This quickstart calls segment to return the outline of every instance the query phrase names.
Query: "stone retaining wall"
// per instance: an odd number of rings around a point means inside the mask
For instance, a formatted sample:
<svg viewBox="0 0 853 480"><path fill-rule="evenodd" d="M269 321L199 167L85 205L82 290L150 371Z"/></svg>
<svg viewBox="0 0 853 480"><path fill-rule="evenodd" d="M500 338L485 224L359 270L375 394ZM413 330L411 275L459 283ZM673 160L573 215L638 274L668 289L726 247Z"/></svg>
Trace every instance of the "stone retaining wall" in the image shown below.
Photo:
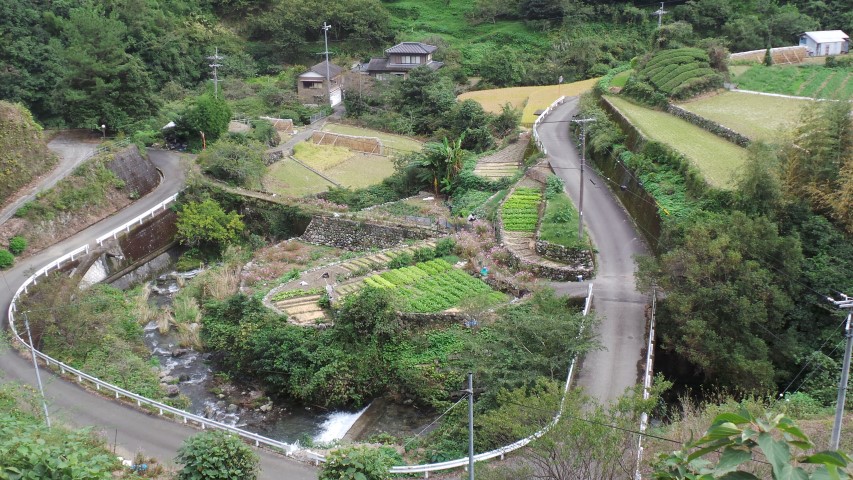
<svg viewBox="0 0 853 480"><path fill-rule="evenodd" d="M590 278L594 272L594 268L591 262L584 264L569 265L558 267L536 264L523 259L517 255L514 251L507 249L511 258L509 263L511 267L522 269L532 272L534 276L541 278L546 278L557 281L577 281L579 276L586 278Z"/></svg>
<svg viewBox="0 0 853 480"><path fill-rule="evenodd" d="M570 265L577 265L585 268L594 269L594 264L592 256L589 250L585 250L571 249L558 244L554 244L544 240L537 239L535 243L535 250L538 255L552 260Z"/></svg>
<svg viewBox="0 0 853 480"><path fill-rule="evenodd" d="M668 104L667 112L711 133L737 145L745 148L749 146L751 142L749 138L722 125L691 112L673 104Z"/></svg>
<svg viewBox="0 0 853 480"><path fill-rule="evenodd" d="M390 248L404 244L406 240L423 240L439 236L441 232L432 229L409 226L398 226L351 220L344 218L321 216L314 216L301 238L305 242L357 251L373 248Z"/></svg>
<svg viewBox="0 0 853 480"><path fill-rule="evenodd" d="M129 195L134 193L139 197L144 196L157 187L160 181L160 175L157 169L148 159L141 156L138 147L134 144L122 150L117 152L113 155L113 159L106 163L107 168L113 172L118 177L126 183L124 189Z"/></svg>
<svg viewBox="0 0 853 480"><path fill-rule="evenodd" d="M462 324L466 321L466 317L462 314L458 312L419 313L405 313L399 312L398 317L407 328L412 327L423 327L446 326L454 324Z"/></svg>

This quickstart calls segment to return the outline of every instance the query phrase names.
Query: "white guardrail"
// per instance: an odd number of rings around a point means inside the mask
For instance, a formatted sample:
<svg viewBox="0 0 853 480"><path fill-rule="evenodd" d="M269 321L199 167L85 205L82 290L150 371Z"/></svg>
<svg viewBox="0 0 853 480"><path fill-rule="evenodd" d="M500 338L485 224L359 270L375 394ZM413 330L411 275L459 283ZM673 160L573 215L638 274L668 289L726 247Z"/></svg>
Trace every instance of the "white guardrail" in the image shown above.
<svg viewBox="0 0 853 480"><path fill-rule="evenodd" d="M547 155L547 151L539 138L538 129L539 124L558 106L563 104L567 98L565 96L561 96L556 100L538 116L533 125L533 135L534 141L538 149L545 155Z"/></svg>
<svg viewBox="0 0 853 480"><path fill-rule="evenodd" d="M643 384L643 400L649 399L652 380L654 353L654 346L656 323L655 317L656 313L656 290L653 290L652 299L651 314L649 330L649 336L647 342L647 348L646 361ZM640 424L639 428L640 432L637 443L637 457L634 478L636 480L641 480L642 476L640 470L643 451L642 441L648 426L648 412L642 412L640 419Z"/></svg>
<svg viewBox="0 0 853 480"><path fill-rule="evenodd" d="M116 399L123 397L135 401L138 406L147 406L157 410L161 416L167 413L182 419L184 423L194 422L203 429L212 428L227 431L254 442L255 446L265 445L282 451L289 456L299 450L310 460L318 464L325 461L325 456L309 450L300 449L298 445L279 441L219 422L205 418L142 396L106 382L67 365L33 348L35 355L43 360L48 367L57 367L63 375L69 374L76 377L78 383L90 382L99 391L103 389L113 393ZM82 254L89 254L90 248L88 243L54 260L31 275L16 291L8 310L9 325L15 340L28 347L30 346L19 334L15 325L16 302L22 293L27 293L29 285L37 285L38 277L45 275ZM560 419L563 411L564 403L574 372L576 356L570 364L559 409L553 420L541 430L525 438L506 446L473 456L475 462L499 457L503 459L506 454L522 448L549 431ZM424 473L425 478L429 478L429 472L438 471L467 466L468 456L454 460L431 464L408 466L395 466L390 469L391 474ZM112 231L96 239L96 244L101 245L109 238L116 238L119 232L128 232L132 226L140 224L175 201L178 194L174 194L147 211ZM534 126L534 136L541 150L545 153L536 133L536 126L554 107L563 103L566 97L559 97L539 118ZM587 315L591 307L593 285L590 283L582 315Z"/></svg>
<svg viewBox="0 0 853 480"><path fill-rule="evenodd" d="M198 424L202 429L211 428L227 431L254 442L255 446L263 445L281 450L287 455L291 455L300 448L296 445L290 444L272 439L219 422L202 417L142 396L106 382L67 365L35 349L35 355L43 360L48 367L57 367L64 376L69 374L82 384L86 382L93 384L98 391L104 390L114 393L116 400L123 397L135 401L137 405L150 407L158 411L161 416L167 413L186 423L192 422ZM15 323L16 302L22 293L27 293L29 285L36 285L39 277L59 268L64 264L83 254L89 253L90 245L86 244L56 259L30 276L17 290L8 309L9 325L15 340L28 347L30 346L18 333ZM130 227L143 222L158 212L164 210L177 199L177 194L171 196L137 217L96 240L97 245L101 245L107 238L116 237L120 231L129 231ZM310 460L323 461L324 457L305 450L305 454Z"/></svg>

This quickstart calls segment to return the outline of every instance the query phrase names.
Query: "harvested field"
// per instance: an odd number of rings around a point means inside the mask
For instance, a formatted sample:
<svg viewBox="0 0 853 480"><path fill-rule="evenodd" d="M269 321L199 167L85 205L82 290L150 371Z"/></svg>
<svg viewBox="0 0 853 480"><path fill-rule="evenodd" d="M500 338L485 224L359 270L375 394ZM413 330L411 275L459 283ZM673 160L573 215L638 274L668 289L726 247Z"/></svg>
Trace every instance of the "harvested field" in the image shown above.
<svg viewBox="0 0 853 480"><path fill-rule="evenodd" d="M266 191L280 195L289 196L302 196L319 193L327 190L329 186L334 185L308 169L290 159L285 159L272 164L268 169L263 184Z"/></svg>
<svg viewBox="0 0 853 480"><path fill-rule="evenodd" d="M546 108L561 96L576 96L592 89L598 80L597 78L561 85L534 86L528 87L516 87L468 92L458 96L459 100L473 99L482 105L485 110L494 113L499 113L504 104L509 103L516 108L523 108L521 124L531 126L536 119L535 112Z"/></svg>
<svg viewBox="0 0 853 480"><path fill-rule="evenodd" d="M742 93L731 91L680 104L682 108L723 125L754 140L773 142L779 139L781 134L795 126L798 122L802 108L811 103L811 101Z"/></svg>
<svg viewBox="0 0 853 480"><path fill-rule="evenodd" d="M702 172L710 185L720 188L730 188L732 184L732 174L738 171L746 160L747 154L746 150L672 115L640 106L618 97L608 96L607 99L627 117L646 137L666 144L682 154Z"/></svg>

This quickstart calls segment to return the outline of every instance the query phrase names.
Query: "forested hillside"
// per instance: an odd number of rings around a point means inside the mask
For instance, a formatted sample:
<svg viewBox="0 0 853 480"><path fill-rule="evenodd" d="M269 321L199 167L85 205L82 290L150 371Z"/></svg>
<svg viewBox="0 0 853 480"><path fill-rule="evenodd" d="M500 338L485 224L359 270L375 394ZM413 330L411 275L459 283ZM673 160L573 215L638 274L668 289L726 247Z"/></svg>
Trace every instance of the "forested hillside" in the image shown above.
<svg viewBox="0 0 853 480"><path fill-rule="evenodd" d="M329 39L334 61L343 66L381 54L383 50L399 40L428 41L440 47L435 57L447 64L443 74L461 85L468 76L482 77L481 87L556 83L561 75L566 82L598 75L655 47L706 46L715 43L735 51L794 44L798 33L816 28L853 30L853 14L843 1L800 0L775 2L708 0L691 0L668 5L663 30L657 35L654 8L628 1L608 3L578 0L479 0L473 3L456 0L358 0L354 1L284 0L206 0L156 1L122 0L71 2L26 0L0 3L0 95L0 99L24 103L42 124L95 129L105 123L109 131L149 129L154 117L162 119L163 106L198 89L210 75L207 58L217 48L224 57L220 74L225 78L249 80L259 75L279 75L291 66L315 64L323 47L322 22L330 23ZM278 79L281 93L296 90L293 73Z"/></svg>

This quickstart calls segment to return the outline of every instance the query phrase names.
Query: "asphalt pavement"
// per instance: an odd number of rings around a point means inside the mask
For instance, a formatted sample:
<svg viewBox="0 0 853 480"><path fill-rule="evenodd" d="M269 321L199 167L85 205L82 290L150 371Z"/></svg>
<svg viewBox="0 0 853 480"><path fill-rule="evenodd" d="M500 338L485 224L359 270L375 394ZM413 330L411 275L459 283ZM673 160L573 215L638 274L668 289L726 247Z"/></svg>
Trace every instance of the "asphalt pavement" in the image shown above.
<svg viewBox="0 0 853 480"><path fill-rule="evenodd" d="M636 290L634 276L637 267L633 256L647 254L647 249L628 214L609 190L605 181L588 166L584 170L583 216L586 228L598 252L596 256L597 266L593 291L593 309L600 322L597 334L603 349L588 353L583 360L577 382L588 394L602 402L612 402L626 390L639 382L644 364L643 352L646 342L645 307L650 298ZM578 110L578 98L574 97L555 109L539 126L538 133L548 153L548 158L557 175L564 180L568 194L577 207L579 203L581 158L569 134L569 122ZM552 282L552 286L561 294L577 293L585 288L575 282L565 283Z"/></svg>
<svg viewBox="0 0 853 480"><path fill-rule="evenodd" d="M43 370L42 374L52 419L75 427L91 427L103 433L111 445L116 442L116 454L127 456L139 452L155 457L166 465L172 465L176 452L186 438L198 433L197 429L141 411L84 389L74 383L63 380ZM116 214L61 242L29 258L2 274L3 280L0 296L4 329L8 327L7 310L14 292L32 272L61 255L87 243L94 243L94 239L144 212L183 188L184 177L178 161L180 155L169 151L149 150L149 158L163 173L163 180L154 191ZM319 477L316 469L291 459L258 449L261 459L261 480L284 479L307 480ZM35 385L35 376L31 360L25 359L6 345L0 345L0 382L13 381Z"/></svg>

